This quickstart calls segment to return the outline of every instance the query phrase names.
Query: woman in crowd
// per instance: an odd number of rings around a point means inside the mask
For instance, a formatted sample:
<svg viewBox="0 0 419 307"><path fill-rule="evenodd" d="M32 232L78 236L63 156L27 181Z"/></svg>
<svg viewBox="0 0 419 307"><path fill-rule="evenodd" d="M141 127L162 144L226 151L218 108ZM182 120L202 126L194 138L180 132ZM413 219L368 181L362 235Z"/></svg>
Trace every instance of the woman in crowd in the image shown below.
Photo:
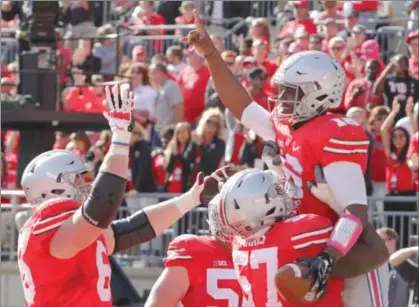
<svg viewBox="0 0 419 307"><path fill-rule="evenodd" d="M162 129L160 135L160 139L161 147L157 147L153 150L151 154L152 162L152 169L154 177L154 181L156 185L157 192L164 192L166 184L166 162L165 153L164 153L173 137L174 133L175 127L174 125L168 125Z"/></svg>
<svg viewBox="0 0 419 307"><path fill-rule="evenodd" d="M184 155L191 139L191 128L189 124L184 122L176 124L174 134L165 151L165 155L167 163L166 169L167 173L166 178L166 190L170 193L182 193L188 190L188 182L190 174L190 163L184 159Z"/></svg>
<svg viewBox="0 0 419 307"><path fill-rule="evenodd" d="M196 176L199 172L203 172L205 175L209 175L224 164L225 144L223 139L224 125L224 116L218 108L210 108L203 112L201 119L199 121L196 131L191 134L191 141L185 153L185 160L193 165L190 179L190 183L194 182Z"/></svg>
<svg viewBox="0 0 419 307"><path fill-rule="evenodd" d="M386 158L386 185L389 196L411 196L415 195L413 179L413 174L411 170L408 166L406 157L409 145L410 138L407 130L401 127L392 129L396 117L400 110L400 104L396 97L393 101L392 110L384 122L381 128L381 132ZM404 217L396 218L388 217L389 227L393 227L400 235L403 239L403 246L406 246L408 242L409 226L409 217ZM385 211L416 211L416 206L414 202L393 202L389 201L384 204Z"/></svg>
<svg viewBox="0 0 419 307"><path fill-rule="evenodd" d="M389 107L383 106L375 106L371 111L370 115L368 119L368 125L369 131L372 135L374 139L374 147L372 152L371 165L371 177L373 185L373 196L378 197L384 197L387 192L385 183L386 179L385 169L386 161L386 156L381 136L381 128L385 119L389 115L390 111ZM377 201L376 205L379 212L383 212L383 201Z"/></svg>

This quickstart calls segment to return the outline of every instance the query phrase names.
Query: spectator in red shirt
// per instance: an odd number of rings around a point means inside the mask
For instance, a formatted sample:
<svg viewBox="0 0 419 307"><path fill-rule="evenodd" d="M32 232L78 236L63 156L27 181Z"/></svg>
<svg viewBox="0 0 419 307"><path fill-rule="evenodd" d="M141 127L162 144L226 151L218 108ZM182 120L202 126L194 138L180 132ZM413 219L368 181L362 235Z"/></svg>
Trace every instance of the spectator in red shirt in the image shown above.
<svg viewBox="0 0 419 307"><path fill-rule="evenodd" d="M139 5L134 11L132 15L134 19L134 23L137 25L149 25L153 26L160 25L165 25L166 23L162 16L154 12L154 1L140 1ZM152 40L151 44L154 49L155 53L161 53L163 50L164 41L160 40ZM144 32L141 34L150 35L164 35L166 30L149 30Z"/></svg>
<svg viewBox="0 0 419 307"><path fill-rule="evenodd" d="M315 22L315 23L319 25L323 21L327 20L328 18L332 18L336 20L342 21L342 23L338 23L338 27L339 31L341 31L345 29L344 24L343 22L345 18L343 14L338 10L338 4L336 0L325 0L327 1L322 1L322 3L324 10L316 17Z"/></svg>
<svg viewBox="0 0 419 307"><path fill-rule="evenodd" d="M182 1L182 3L180 7L179 6L179 11L182 15L175 18L175 23L178 25L190 25L194 24L194 17L193 15L194 5L193 1ZM185 29L176 29L175 32L176 35L185 36L187 36L189 30Z"/></svg>
<svg viewBox="0 0 419 307"><path fill-rule="evenodd" d="M373 91L373 87L374 83L378 76L380 72L379 62L376 60L370 60L366 62L365 67L366 76L362 78L354 80L350 82L346 91L345 102L345 108L348 109L352 107L360 107L366 109L369 113L373 107L384 104L384 99L383 95L374 95Z"/></svg>
<svg viewBox="0 0 419 307"><path fill-rule="evenodd" d="M393 101L391 112L384 122L381 128L381 132L386 158L386 185L389 196L411 196L415 195L414 187L413 174L407 163L407 155L410 139L409 134L406 129L400 127L392 129L396 117L400 109L400 104L396 97ZM393 202L389 201L384 204L385 211L416 211L416 204L411 202ZM409 224L408 217L395 220L389 219L389 226L393 228L400 233L408 233L409 229Z"/></svg>
<svg viewBox="0 0 419 307"><path fill-rule="evenodd" d="M1 76L4 77L8 78L12 76L10 75L12 75L10 71L8 70L7 65L1 64Z"/></svg>
<svg viewBox="0 0 419 307"><path fill-rule="evenodd" d="M268 59L268 45L266 41L262 40L257 40L253 42L252 52L256 60L257 65L264 68L269 77L271 77L275 72L277 68L276 64Z"/></svg>
<svg viewBox="0 0 419 307"><path fill-rule="evenodd" d="M335 18L327 18L324 22L325 37L324 38L322 44L322 48L324 52L329 53L329 47L328 49L329 41L339 33L339 28Z"/></svg>
<svg viewBox="0 0 419 307"><path fill-rule="evenodd" d="M372 152L371 161L371 178L373 185L373 196L378 197L383 197L387 194L386 185L386 174L385 170L386 160L386 156L381 136L381 128L385 119L390 114L390 109L386 106L377 106L372 109L368 120L369 132L373 135L374 139L374 147ZM377 209L381 212L383 211L383 202L379 200L376 204Z"/></svg>
<svg viewBox="0 0 419 307"><path fill-rule="evenodd" d="M95 95L95 100L91 102L91 106L92 107L88 108L87 112L98 113L103 113L106 109L103 102L105 98L105 88L102 84L104 83L104 77L101 75L93 75L92 78L92 85L94 85L90 87L90 89Z"/></svg>
<svg viewBox="0 0 419 307"><path fill-rule="evenodd" d="M309 1L304 0L302 1L293 1L292 3L294 7L294 14L295 20L290 21L285 24L281 31L279 35L281 37L287 37L285 36L293 37L295 32L298 28L303 27L305 31L311 34L317 33L317 27L310 18L308 13L309 11Z"/></svg>
<svg viewBox="0 0 419 307"><path fill-rule="evenodd" d="M14 81L10 78L6 77L2 77L1 80L1 89L0 91L2 95L12 95L16 94L16 85Z"/></svg>
<svg viewBox="0 0 419 307"><path fill-rule="evenodd" d="M265 84L268 78L266 73L263 68L257 67L248 72L248 90L250 95L253 99L256 102L264 108L269 111L273 110L274 104L270 105L270 102L268 101L269 93L265 89Z"/></svg>
<svg viewBox="0 0 419 307"><path fill-rule="evenodd" d="M254 19L253 19L250 26L248 36L254 41L259 40L263 40L267 42L268 44L268 55L270 51L270 42L271 38L270 23L267 18L256 18ZM244 38L242 34L241 38L241 42L239 43L243 44L244 42Z"/></svg>
<svg viewBox="0 0 419 307"><path fill-rule="evenodd" d="M85 81L86 77L79 68L73 68L73 77L75 86L70 89L66 95L64 101L64 105L63 110L67 112L90 112L92 105L97 100L95 93L87 86Z"/></svg>
<svg viewBox="0 0 419 307"><path fill-rule="evenodd" d="M191 139L191 128L189 124L185 122L181 122L176 124L174 134L165 151L165 153L167 164L166 169L167 173L166 180L166 188L168 193L182 193L188 190L188 180L191 173L191 170L189 161L185 160L184 155Z"/></svg>
<svg viewBox="0 0 419 307"><path fill-rule="evenodd" d="M188 65L180 72L179 84L182 90L184 101L184 119L191 124L196 124L198 121L200 116L205 108L205 91L210 75L208 68L204 64L204 59L202 55L197 52L193 47L188 50Z"/></svg>
<svg viewBox="0 0 419 307"><path fill-rule="evenodd" d="M411 32L406 39L406 43L408 46L409 51L410 55L409 62L409 67L411 76L416 78L419 79L419 30L414 31L416 32Z"/></svg>

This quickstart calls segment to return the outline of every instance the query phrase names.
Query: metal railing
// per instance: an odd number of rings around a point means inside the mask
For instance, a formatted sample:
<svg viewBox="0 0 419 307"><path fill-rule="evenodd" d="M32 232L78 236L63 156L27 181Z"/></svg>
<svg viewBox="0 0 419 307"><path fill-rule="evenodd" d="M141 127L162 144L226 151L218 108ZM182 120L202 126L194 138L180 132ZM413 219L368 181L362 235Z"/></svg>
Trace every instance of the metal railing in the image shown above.
<svg viewBox="0 0 419 307"><path fill-rule="evenodd" d="M198 235L209 234L208 226L206 221L207 217L207 211L205 207L198 207L187 214L161 235L149 242L115 255L120 261L122 265L140 267L162 266L162 261L165 256L168 245L173 238L182 234L196 234ZM17 238L18 230L30 216L32 208L29 204L19 204L19 200L23 195L23 191L10 191L6 190L1 192L1 197L10 197L11 204L2 204L1 209L1 223L2 231L0 231L2 247L1 254L3 260L16 260ZM374 209L373 204L378 201L386 201L405 203L418 203L418 198L414 196L409 197L405 196L393 196L391 197L369 197L369 219L376 228L388 226L389 227L395 227L399 233L401 243L410 241L408 238L417 240L418 222L418 212L380 212ZM138 195L127 194L126 199L128 206L121 208L119 214L125 216L149 205L163 201L179 195L180 194L156 193L142 193Z"/></svg>

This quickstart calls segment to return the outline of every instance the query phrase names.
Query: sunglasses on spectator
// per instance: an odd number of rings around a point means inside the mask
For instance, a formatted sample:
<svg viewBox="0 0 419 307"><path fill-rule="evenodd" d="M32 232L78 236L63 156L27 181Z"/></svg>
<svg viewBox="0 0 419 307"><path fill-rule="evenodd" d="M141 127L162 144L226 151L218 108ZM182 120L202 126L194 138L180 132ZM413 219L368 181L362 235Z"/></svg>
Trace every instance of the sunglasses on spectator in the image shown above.
<svg viewBox="0 0 419 307"><path fill-rule="evenodd" d="M394 139L400 139L405 138L405 135L400 133L399 135L399 133L395 133L392 137Z"/></svg>
<svg viewBox="0 0 419 307"><path fill-rule="evenodd" d="M219 126L219 122L218 121L210 120L210 119L205 122L210 125L217 126L218 127Z"/></svg>
<svg viewBox="0 0 419 307"><path fill-rule="evenodd" d="M336 51L342 50L346 47L343 46L335 46L330 49Z"/></svg>

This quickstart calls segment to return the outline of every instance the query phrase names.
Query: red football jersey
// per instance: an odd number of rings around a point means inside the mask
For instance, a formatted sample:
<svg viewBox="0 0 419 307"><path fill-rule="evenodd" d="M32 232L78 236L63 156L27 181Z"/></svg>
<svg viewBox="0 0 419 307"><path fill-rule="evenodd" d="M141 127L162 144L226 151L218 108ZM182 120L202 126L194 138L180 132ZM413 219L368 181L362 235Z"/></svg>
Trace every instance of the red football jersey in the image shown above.
<svg viewBox="0 0 419 307"><path fill-rule="evenodd" d="M324 217L313 215L299 215L276 224L264 235L259 237L245 240L236 238L233 244L233 256L234 264L243 292L243 299L248 306L265 307L299 307L284 300L277 292L275 284L275 275L279 268L294 261L298 258L311 257L317 256L323 249L331 233L333 226L330 220ZM309 305L313 307L342 307L343 279L329 278L328 289L323 298Z"/></svg>
<svg viewBox="0 0 419 307"><path fill-rule="evenodd" d="M110 289L111 268L108 257L106 243L103 236L73 257L65 260L58 259L50 255L49 248L51 239L61 225L76 212L80 205L77 201L60 199L48 201L37 208L31 217L20 231L18 246L18 264L26 302L29 307L73 306L96 307L112 307L111 287Z"/></svg>
<svg viewBox="0 0 419 307"><path fill-rule="evenodd" d="M315 182L314 169L315 165L320 165L324 167L332 163L341 161L352 162L359 164L363 172L365 172L368 158L368 148L369 142L365 132L355 121L338 114L328 114L312 119L290 134L282 134L277 130L275 130L278 144L282 151L281 156L283 163L283 169L287 176L295 185L297 189L297 195L296 199L300 201L298 209L298 214L309 213L316 214L326 217L335 222L339 216L327 205L323 203L312 194L307 187L307 181L311 181Z"/></svg>
<svg viewBox="0 0 419 307"><path fill-rule="evenodd" d="M226 307L242 307L242 298L241 289L236 276L232 260L231 252L224 247L213 237L207 236L181 235L173 240L170 244L168 250L168 256L164 261L165 267L183 267L187 269L190 287L182 302L183 307L205 307L209 306Z"/></svg>

